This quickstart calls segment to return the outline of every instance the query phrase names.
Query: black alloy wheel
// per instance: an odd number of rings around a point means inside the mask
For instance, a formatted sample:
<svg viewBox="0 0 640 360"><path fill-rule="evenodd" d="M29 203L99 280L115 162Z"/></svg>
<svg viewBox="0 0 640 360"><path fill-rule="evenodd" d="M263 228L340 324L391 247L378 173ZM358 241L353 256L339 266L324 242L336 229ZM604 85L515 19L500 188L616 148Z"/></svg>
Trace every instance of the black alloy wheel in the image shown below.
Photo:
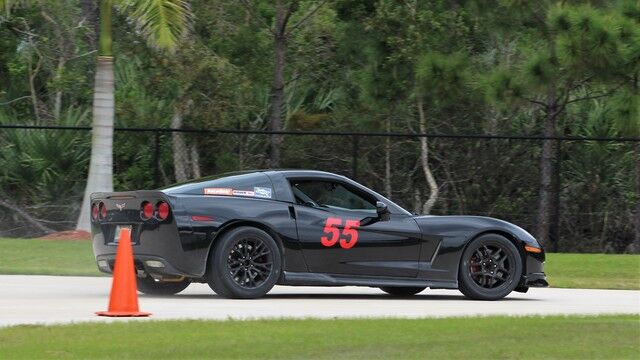
<svg viewBox="0 0 640 360"><path fill-rule="evenodd" d="M473 240L463 253L459 269L459 290L466 296L472 299L483 300L496 300L504 297L516 288L522 276L523 268L521 254L513 243L501 235L495 234L485 234Z"/></svg>
<svg viewBox="0 0 640 360"><path fill-rule="evenodd" d="M507 252L497 245L492 244L490 245L484 245L477 249L473 252L469 262L469 270L472 278L476 284L484 288L491 289L499 287L507 281L513 274L513 259L509 259Z"/></svg>
<svg viewBox="0 0 640 360"><path fill-rule="evenodd" d="M273 265L273 256L271 251L264 241L258 238L244 238L237 241L229 253L227 261L228 270L232 278L237 285L244 288L253 289L257 288L267 280L272 271Z"/></svg>
<svg viewBox="0 0 640 360"><path fill-rule="evenodd" d="M258 298L266 294L280 278L282 263L280 250L274 239L266 232L257 228L245 226L229 230L216 239L209 260L207 275L207 281L212 290L222 297L231 298Z"/></svg>

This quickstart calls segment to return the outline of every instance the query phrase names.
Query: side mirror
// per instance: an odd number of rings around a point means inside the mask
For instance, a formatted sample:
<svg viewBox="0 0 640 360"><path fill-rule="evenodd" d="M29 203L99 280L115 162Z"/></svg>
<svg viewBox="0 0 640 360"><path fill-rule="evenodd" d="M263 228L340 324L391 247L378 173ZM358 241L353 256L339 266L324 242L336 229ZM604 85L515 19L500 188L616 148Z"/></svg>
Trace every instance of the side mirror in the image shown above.
<svg viewBox="0 0 640 360"><path fill-rule="evenodd" d="M382 220L388 220L389 218L389 214L390 214L387 206L384 202L378 201L376 203L376 210L378 217Z"/></svg>

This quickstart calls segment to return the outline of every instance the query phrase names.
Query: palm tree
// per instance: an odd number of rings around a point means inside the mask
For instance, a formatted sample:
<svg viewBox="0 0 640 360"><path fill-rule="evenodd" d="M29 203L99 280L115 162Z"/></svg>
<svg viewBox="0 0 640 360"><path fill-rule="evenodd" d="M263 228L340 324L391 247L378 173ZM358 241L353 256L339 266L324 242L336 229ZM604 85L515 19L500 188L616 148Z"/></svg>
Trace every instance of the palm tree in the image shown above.
<svg viewBox="0 0 640 360"><path fill-rule="evenodd" d="M112 50L112 13L114 6L127 14L136 22L138 30L152 47L171 51L175 49L179 40L189 27L192 14L188 2L181 0L99 0L99 16L100 20L97 65L95 77L94 90L91 157L88 177L77 225L77 230L86 230L90 229L89 206L89 197L92 192L106 192L113 191L113 177L112 154L114 115L114 60ZM0 0L0 10L9 16L12 8L20 6L37 5L41 1L17 0Z"/></svg>
<svg viewBox="0 0 640 360"><path fill-rule="evenodd" d="M186 31L190 22L191 14L190 7L186 1L178 0L100 0L100 18L99 39L97 65L94 87L92 147L88 179L76 228L81 231L90 229L89 206L89 198L91 193L113 191L113 174L112 155L114 112L114 61L112 51L112 14L114 3L136 21L140 31L152 47L170 50L175 49L180 38Z"/></svg>

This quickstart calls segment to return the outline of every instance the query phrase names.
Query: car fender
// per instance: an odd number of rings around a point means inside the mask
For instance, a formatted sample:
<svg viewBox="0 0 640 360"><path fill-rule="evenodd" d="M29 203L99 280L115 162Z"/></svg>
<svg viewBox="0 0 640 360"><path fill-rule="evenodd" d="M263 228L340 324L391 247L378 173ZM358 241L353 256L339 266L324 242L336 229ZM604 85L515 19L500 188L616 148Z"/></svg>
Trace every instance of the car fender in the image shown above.
<svg viewBox="0 0 640 360"><path fill-rule="evenodd" d="M485 233L502 233L520 243L519 249L526 245L541 248L539 242L525 230L511 223L495 218L476 216L433 216L429 215L414 217L425 238L440 242L433 254L427 254L426 259L421 259L425 263L418 277L442 279L452 281L457 281L459 264L463 251L472 240Z"/></svg>

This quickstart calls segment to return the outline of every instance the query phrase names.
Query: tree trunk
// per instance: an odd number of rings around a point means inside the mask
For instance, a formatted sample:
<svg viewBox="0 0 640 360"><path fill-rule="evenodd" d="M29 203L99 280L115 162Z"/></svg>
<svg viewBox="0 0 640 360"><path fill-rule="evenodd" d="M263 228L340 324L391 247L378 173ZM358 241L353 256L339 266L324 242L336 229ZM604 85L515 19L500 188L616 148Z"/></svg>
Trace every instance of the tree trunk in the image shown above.
<svg viewBox="0 0 640 360"><path fill-rule="evenodd" d="M416 214L420 213L422 207L422 203L420 191L418 188L414 188L413 201L413 213Z"/></svg>
<svg viewBox="0 0 640 360"><path fill-rule="evenodd" d="M193 141L190 146L191 170L191 171L193 178L200 178L201 176L199 157L199 155L197 147L197 142Z"/></svg>
<svg viewBox="0 0 640 360"><path fill-rule="evenodd" d="M269 121L271 131L282 131L282 112L284 104L284 76L285 66L286 44L287 40L286 35L286 23L287 19L283 5L279 0L276 7L276 22L274 38L274 70L271 88L271 99ZM281 159L281 148L283 140L282 135L272 135L270 147L270 167L275 168L280 167Z"/></svg>
<svg viewBox="0 0 640 360"><path fill-rule="evenodd" d="M439 189L436 181L430 168L428 160L428 139L425 137L420 137L420 159L425 178L429 187L429 196L426 202L423 204L422 209L423 214L429 214L438 199ZM423 107L423 98L418 94L416 94L416 105L418 109L419 119L419 129L420 133L426 133L426 116Z"/></svg>
<svg viewBox="0 0 640 360"><path fill-rule="evenodd" d="M172 146L174 169L174 173L176 182L183 182L189 179L191 176L189 164L189 156L188 149L185 143L184 134L179 132L172 132ZM180 129L182 126L182 113L178 106L174 107L174 111L171 123L171 127L174 129Z"/></svg>
<svg viewBox="0 0 640 360"><path fill-rule="evenodd" d="M552 211L551 207L552 193L553 165L553 150L554 140L543 140L542 145L542 151L540 165L540 178L538 208L536 231L536 238L543 245L549 245L550 217ZM557 106L555 102L551 101L549 106L547 106L543 132L543 136L547 137L551 137L555 135L556 120L557 114Z"/></svg>
<svg viewBox="0 0 640 360"><path fill-rule="evenodd" d="M98 56L94 90L93 117L91 158L87 183L76 229L90 231L90 195L94 192L113 192L113 161L112 157L113 143L114 111L114 70L113 57L109 56Z"/></svg>
<svg viewBox="0 0 640 360"><path fill-rule="evenodd" d="M31 57L29 57L28 66L28 71L30 91L33 109L35 118L37 123L40 124L41 119L40 115L39 106L39 101L35 87L35 79L39 71L42 61L42 59L38 52L38 60L35 69L33 69Z"/></svg>
<svg viewBox="0 0 640 360"><path fill-rule="evenodd" d="M90 195L94 192L113 192L113 135L115 104L114 99L115 91L114 60L112 54L112 1L100 1L99 57L98 55L94 87L92 138L91 156L88 177L76 229L90 231Z"/></svg>
<svg viewBox="0 0 640 360"><path fill-rule="evenodd" d="M59 119L60 117L62 106L63 91L59 90L56 93L55 97L54 108L54 117L55 119ZM61 56L58 61L57 72L57 77L63 71L66 63L66 59L62 56Z"/></svg>

